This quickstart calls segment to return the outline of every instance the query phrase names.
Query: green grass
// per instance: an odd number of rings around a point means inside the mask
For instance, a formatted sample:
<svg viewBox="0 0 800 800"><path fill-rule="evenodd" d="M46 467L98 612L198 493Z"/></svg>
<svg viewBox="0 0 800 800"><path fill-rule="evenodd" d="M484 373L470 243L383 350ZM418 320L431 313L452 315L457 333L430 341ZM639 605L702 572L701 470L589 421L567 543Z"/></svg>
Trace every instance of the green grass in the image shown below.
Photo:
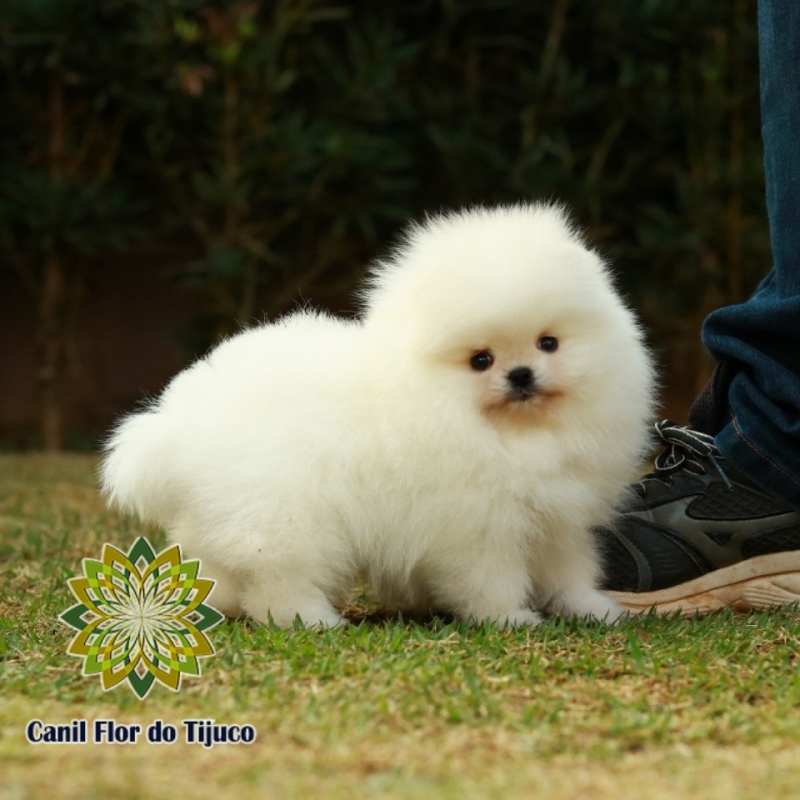
<svg viewBox="0 0 800 800"><path fill-rule="evenodd" d="M535 630L503 631L435 619L409 622L367 607L362 598L351 610L358 624L336 631L277 631L231 620L209 632L218 654L204 661L203 677L186 680L177 695L158 686L141 702L125 685L104 694L97 679L81 677L79 660L65 654L72 633L56 617L74 602L65 582L81 570L81 557L99 558L104 541L128 547L140 533L161 548L163 534L105 510L93 486L94 459L87 457L0 456L0 798L53 797L229 797L574 798L760 798L797 797L800 783L800 617L794 609L738 616L724 612L696 619L641 617L611 629L553 619ZM57 724L80 718L149 723L158 717L177 726L187 717L256 725L259 739L251 746L187 746L31 745L24 740L24 726L32 717Z"/></svg>

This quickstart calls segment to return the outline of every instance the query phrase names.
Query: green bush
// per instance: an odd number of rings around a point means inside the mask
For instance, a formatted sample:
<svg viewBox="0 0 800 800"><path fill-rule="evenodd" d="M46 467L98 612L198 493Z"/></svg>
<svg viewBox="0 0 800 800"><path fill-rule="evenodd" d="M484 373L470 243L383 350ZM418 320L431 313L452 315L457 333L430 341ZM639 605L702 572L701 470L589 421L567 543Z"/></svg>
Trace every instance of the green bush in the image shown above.
<svg viewBox="0 0 800 800"><path fill-rule="evenodd" d="M707 366L697 343L700 320L715 306L744 299L770 263L764 210L754 0L715 4L704 0L535 1L497 0L278 0L6 0L0 11L1 100L0 249L30 288L41 327L64 331L64 299L44 324L47 264L58 262L65 290L107 247L124 248L138 235L186 242L194 256L168 273L207 298L208 342L254 319L287 311L301 294L340 307L367 261L388 244L404 220L429 210L471 203L557 198L571 207L595 244L613 261L687 398L694 394ZM59 347L50 352L51 374L58 376Z"/></svg>

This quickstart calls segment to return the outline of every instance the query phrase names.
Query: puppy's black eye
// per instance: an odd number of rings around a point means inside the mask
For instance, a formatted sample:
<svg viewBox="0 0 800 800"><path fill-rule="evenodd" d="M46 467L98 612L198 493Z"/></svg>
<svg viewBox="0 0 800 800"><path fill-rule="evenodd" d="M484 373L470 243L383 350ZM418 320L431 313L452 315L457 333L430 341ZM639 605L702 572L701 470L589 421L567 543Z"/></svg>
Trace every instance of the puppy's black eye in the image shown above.
<svg viewBox="0 0 800 800"><path fill-rule="evenodd" d="M485 371L493 365L494 361L494 357L490 350L484 350L474 354L470 360L470 365L473 370L481 372L481 371Z"/></svg>
<svg viewBox="0 0 800 800"><path fill-rule="evenodd" d="M537 347L544 352L551 353L557 351L559 344L557 338L549 336L541 336L537 343Z"/></svg>

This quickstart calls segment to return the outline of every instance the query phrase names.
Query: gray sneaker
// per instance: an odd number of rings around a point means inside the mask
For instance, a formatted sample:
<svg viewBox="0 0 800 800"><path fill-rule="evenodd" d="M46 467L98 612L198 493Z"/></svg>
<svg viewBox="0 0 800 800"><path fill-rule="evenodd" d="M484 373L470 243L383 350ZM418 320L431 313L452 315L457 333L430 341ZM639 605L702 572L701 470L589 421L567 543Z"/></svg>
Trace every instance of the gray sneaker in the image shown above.
<svg viewBox="0 0 800 800"><path fill-rule="evenodd" d="M614 528L597 531L605 561L605 591L624 607L636 612L654 608L659 613L704 613L726 607L741 611L800 602L800 514L779 499L761 490L721 457L712 436L666 421L656 424L656 435L666 449L657 457L654 470L633 487L633 500Z"/></svg>

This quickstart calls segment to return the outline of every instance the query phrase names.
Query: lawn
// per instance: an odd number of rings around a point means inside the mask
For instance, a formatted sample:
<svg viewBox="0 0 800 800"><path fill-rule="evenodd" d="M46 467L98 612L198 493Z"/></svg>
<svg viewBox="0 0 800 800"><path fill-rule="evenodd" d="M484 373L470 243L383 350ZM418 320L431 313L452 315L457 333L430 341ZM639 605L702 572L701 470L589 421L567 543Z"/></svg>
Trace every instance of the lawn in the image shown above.
<svg viewBox="0 0 800 800"><path fill-rule="evenodd" d="M138 535L146 535L157 549L165 544L162 533L105 510L94 486L95 459L83 456L0 456L0 800L34 797L327 798L602 798L787 798L800 796L800 614L794 609L737 616L724 612L698 619L639 617L612 629L553 619L535 630L502 631L439 619L409 621L373 611L363 598L351 610L358 623L338 631L277 631L231 620L208 632L218 654L203 661L202 677L187 679L177 694L157 685L143 702L125 684L104 693L97 677L82 677L79 660L65 653L73 633L56 618L74 602L65 581L80 572L82 557L99 558L105 541L127 550ZM25 737L25 725L34 717L50 723L103 719L146 726L158 718L179 728L186 718L255 726L258 738L253 744L188 745L30 744Z"/></svg>

